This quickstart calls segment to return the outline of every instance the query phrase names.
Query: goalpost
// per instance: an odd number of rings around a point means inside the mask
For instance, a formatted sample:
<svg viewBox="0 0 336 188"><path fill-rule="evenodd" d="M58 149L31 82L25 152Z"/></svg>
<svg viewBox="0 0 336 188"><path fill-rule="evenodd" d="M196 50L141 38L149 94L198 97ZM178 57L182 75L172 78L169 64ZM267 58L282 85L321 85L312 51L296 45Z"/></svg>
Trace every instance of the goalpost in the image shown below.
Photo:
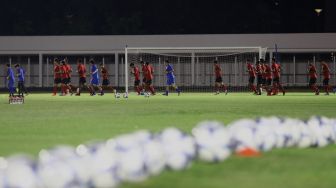
<svg viewBox="0 0 336 188"><path fill-rule="evenodd" d="M233 90L237 91L246 89L248 77L246 70L246 60L250 59L254 63L261 58L265 59L267 51L267 48L259 47L153 47L149 48L139 47L125 47L125 66L124 79L125 93L128 94L131 85L133 87L134 78L131 74L129 76L130 70L129 64L133 63L138 66L139 70L141 71L140 61L148 62L154 67L154 74L153 85L158 90L163 90L166 85L165 65L165 61L168 61L173 66L176 79L176 85L182 88L183 91L199 91L203 92L208 91L213 91L213 86L215 81L214 70L214 62L216 59L222 68L223 76L223 80L224 84L229 86ZM141 74L141 80L143 75Z"/></svg>

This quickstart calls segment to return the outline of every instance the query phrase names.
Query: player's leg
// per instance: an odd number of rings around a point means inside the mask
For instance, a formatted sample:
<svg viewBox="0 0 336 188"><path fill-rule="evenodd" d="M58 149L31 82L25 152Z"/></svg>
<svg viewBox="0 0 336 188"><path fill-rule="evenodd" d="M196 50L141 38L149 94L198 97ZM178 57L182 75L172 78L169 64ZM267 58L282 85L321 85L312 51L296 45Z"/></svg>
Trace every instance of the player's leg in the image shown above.
<svg viewBox="0 0 336 188"><path fill-rule="evenodd" d="M316 85L316 78L311 78L309 82L309 85L311 89L315 92L315 95L319 95L319 90L317 86Z"/></svg>
<svg viewBox="0 0 336 188"><path fill-rule="evenodd" d="M10 81L8 82L9 96L14 96L15 91L14 82L12 81Z"/></svg>
<svg viewBox="0 0 336 188"><path fill-rule="evenodd" d="M155 90L152 84L152 80L147 80L147 82L148 90L152 93L150 94L155 95L155 93L156 95Z"/></svg>
<svg viewBox="0 0 336 188"><path fill-rule="evenodd" d="M257 91L255 86L254 83L255 78L253 77L249 77L249 85L248 83L250 90L252 90L256 95L257 93Z"/></svg>
<svg viewBox="0 0 336 188"><path fill-rule="evenodd" d="M272 95L272 79L270 78L266 80L266 84L267 86L266 85L267 95L270 96Z"/></svg>
<svg viewBox="0 0 336 188"><path fill-rule="evenodd" d="M139 96L141 91L140 84L140 80L135 80L134 83L134 89L137 93Z"/></svg>
<svg viewBox="0 0 336 188"><path fill-rule="evenodd" d="M259 76L257 78L257 94L260 95L261 95L262 89L262 78L263 77Z"/></svg>
<svg viewBox="0 0 336 188"><path fill-rule="evenodd" d="M221 88L222 88L224 93L225 93L226 96L228 92L228 89L226 85L222 82L221 83Z"/></svg>
<svg viewBox="0 0 336 188"><path fill-rule="evenodd" d="M215 95L217 95L221 92L219 92L220 85L221 84L216 81L215 84Z"/></svg>
<svg viewBox="0 0 336 188"><path fill-rule="evenodd" d="M25 88L25 83L26 82L22 81L22 90L25 94L27 96L28 95L28 91L26 87ZM23 93L22 94L23 96Z"/></svg>
<svg viewBox="0 0 336 188"><path fill-rule="evenodd" d="M17 84L18 91L18 95L21 96L21 92L23 97L22 85L22 82L20 81L18 81L18 86Z"/></svg>
<svg viewBox="0 0 336 188"><path fill-rule="evenodd" d="M323 82L325 93L327 95L329 95L329 90L330 88L329 83L329 79L324 79Z"/></svg>
<svg viewBox="0 0 336 188"><path fill-rule="evenodd" d="M278 88L283 94L284 96L285 94L286 93L284 88L282 84L281 85L280 80L278 80L278 84L277 82L278 86Z"/></svg>

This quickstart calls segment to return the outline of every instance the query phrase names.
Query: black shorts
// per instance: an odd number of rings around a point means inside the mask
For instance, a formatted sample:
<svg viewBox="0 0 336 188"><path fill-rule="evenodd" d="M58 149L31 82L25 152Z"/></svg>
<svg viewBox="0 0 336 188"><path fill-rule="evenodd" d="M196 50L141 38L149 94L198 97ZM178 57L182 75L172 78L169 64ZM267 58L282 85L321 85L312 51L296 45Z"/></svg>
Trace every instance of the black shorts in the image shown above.
<svg viewBox="0 0 336 188"><path fill-rule="evenodd" d="M54 84L58 84L62 83L62 79L60 78L54 78Z"/></svg>
<svg viewBox="0 0 336 188"><path fill-rule="evenodd" d="M146 78L143 78L142 82L145 83L146 83Z"/></svg>
<svg viewBox="0 0 336 188"><path fill-rule="evenodd" d="M102 85L104 86L108 86L110 83L111 82L107 79L103 79Z"/></svg>
<svg viewBox="0 0 336 188"><path fill-rule="evenodd" d="M271 84L272 86L272 78L268 78L270 79L266 79L266 85L270 86Z"/></svg>
<svg viewBox="0 0 336 188"><path fill-rule="evenodd" d="M62 84L69 84L70 82L70 78L66 78L62 79Z"/></svg>
<svg viewBox="0 0 336 188"><path fill-rule="evenodd" d="M280 79L277 77L275 78L273 78L273 82L276 83L280 83Z"/></svg>
<svg viewBox="0 0 336 188"><path fill-rule="evenodd" d="M249 83L252 84L254 83L255 77L249 77Z"/></svg>
<svg viewBox="0 0 336 188"><path fill-rule="evenodd" d="M310 78L309 81L309 85L311 85L316 84L317 80L316 78Z"/></svg>
<svg viewBox="0 0 336 188"><path fill-rule="evenodd" d="M267 82L266 78L262 78L262 84L265 85L267 84Z"/></svg>
<svg viewBox="0 0 336 188"><path fill-rule="evenodd" d="M323 85L325 86L329 85L329 79L328 78L323 80Z"/></svg>
<svg viewBox="0 0 336 188"><path fill-rule="evenodd" d="M139 86L140 84L140 80L135 80L134 82L134 86Z"/></svg>
<svg viewBox="0 0 336 188"><path fill-rule="evenodd" d="M146 80L146 82L144 82L148 85L151 85L152 84L152 80Z"/></svg>
<svg viewBox="0 0 336 188"><path fill-rule="evenodd" d="M80 77L79 81L79 85L87 83L86 82L86 78L84 77Z"/></svg>
<svg viewBox="0 0 336 188"><path fill-rule="evenodd" d="M258 75L257 78L257 84L260 85L263 83L263 79L261 75Z"/></svg>
<svg viewBox="0 0 336 188"><path fill-rule="evenodd" d="M217 77L215 81L217 83L222 83L223 81L222 77Z"/></svg>

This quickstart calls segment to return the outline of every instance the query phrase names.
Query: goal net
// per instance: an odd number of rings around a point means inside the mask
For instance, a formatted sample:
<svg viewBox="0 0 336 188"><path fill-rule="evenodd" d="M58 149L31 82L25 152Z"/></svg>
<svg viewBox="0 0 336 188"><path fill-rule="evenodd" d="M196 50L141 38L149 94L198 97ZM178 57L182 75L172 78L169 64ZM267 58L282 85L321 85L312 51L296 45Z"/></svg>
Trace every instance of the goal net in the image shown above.
<svg viewBox="0 0 336 188"><path fill-rule="evenodd" d="M184 92L210 92L214 91L215 78L214 65L214 61L217 60L222 70L222 75L223 83L228 86L229 91L247 91L248 73L247 74L246 61L249 60L254 63L261 58L265 59L267 48L257 47L219 47L197 48L135 48L125 47L125 92L127 93L133 91L134 77L129 66L132 62L141 70L141 61L150 63L154 70L154 76L152 83L156 91L164 91L166 84L166 61L173 66L176 84ZM144 75L141 71L140 80L142 81Z"/></svg>

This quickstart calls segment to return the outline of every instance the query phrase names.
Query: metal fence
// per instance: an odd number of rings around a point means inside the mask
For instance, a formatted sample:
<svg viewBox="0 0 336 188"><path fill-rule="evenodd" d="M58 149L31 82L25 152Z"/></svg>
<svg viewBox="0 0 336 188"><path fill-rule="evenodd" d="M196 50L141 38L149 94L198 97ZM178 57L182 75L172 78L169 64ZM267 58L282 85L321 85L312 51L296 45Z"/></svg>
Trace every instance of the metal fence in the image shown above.
<svg viewBox="0 0 336 188"><path fill-rule="evenodd" d="M26 86L31 87L51 87L53 84L53 65L52 61L55 57L62 58L67 57L72 68L76 71L76 60L81 57L89 70L89 66L87 63L90 58L94 58L97 63L104 63L109 72L109 77L112 85L118 87L125 87L124 53L120 52L113 52L109 53L72 53L56 54L52 53L21 55L22 54L0 55L0 83L0 87L5 87L6 63L13 65L18 63L23 67L26 73ZM297 86L305 86L308 82L307 68L309 63L313 63L317 66L319 76L318 83L321 84L322 80L321 66L318 60L322 59L327 62L332 72L331 84L336 86L336 58L332 51L325 51L323 52L301 52L281 53L279 54L282 71L281 81L288 87ZM203 59L195 57L195 66L192 71L187 59L180 59L180 64L175 66L177 77L177 82L184 86L204 87L213 85L214 80L213 69L213 64L201 60ZM242 60L229 63L223 62L221 65L223 69L223 76L224 82L232 86L246 86L248 77L245 64ZM154 86L165 86L164 66L162 64L159 66L155 66L155 75ZM78 77L74 70L72 80L74 84L78 83ZM191 77L194 77L194 83L191 83ZM272 55L268 52L267 59Z"/></svg>

